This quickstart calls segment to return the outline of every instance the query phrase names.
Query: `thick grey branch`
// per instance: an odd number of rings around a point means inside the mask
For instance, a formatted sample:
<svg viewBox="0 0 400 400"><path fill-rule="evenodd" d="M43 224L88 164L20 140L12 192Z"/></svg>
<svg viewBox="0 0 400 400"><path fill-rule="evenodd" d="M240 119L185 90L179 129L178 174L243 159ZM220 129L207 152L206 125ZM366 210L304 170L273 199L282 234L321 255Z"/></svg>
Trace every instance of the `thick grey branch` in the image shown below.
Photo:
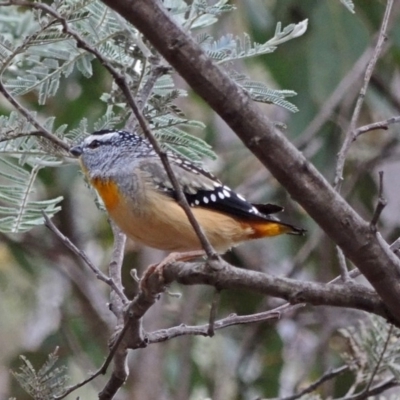
<svg viewBox="0 0 400 400"><path fill-rule="evenodd" d="M205 263L188 264L179 262L167 266L164 271L164 278L167 284L174 281L187 285L196 284L207 284L222 289L246 289L266 295L273 296L285 299L292 304L305 303L317 306L324 305L347 307L371 312L386 318L390 317L385 306L374 291L362 285L354 283L343 284L328 284L299 281L258 272L234 267L222 261L220 268L211 270Z"/></svg>

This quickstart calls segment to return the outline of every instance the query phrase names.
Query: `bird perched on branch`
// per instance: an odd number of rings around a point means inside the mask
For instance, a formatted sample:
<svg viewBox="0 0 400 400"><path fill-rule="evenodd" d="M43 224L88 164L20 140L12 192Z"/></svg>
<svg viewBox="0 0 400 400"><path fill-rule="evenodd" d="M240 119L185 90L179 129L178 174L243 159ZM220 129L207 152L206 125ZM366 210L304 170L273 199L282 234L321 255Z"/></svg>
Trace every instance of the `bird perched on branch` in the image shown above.
<svg viewBox="0 0 400 400"><path fill-rule="evenodd" d="M133 133L117 130L103 130L94 133L84 139L82 143L70 149L71 154L79 158L82 169L91 184L100 195L110 216L125 234L134 240L151 247L172 252L186 252L202 250L200 242L184 211L177 202L177 196L159 156L146 138ZM284 234L303 234L304 230L280 221L271 215L284 210L280 206L269 204L252 204L223 184L213 175L187 160L173 153L167 152L169 162L196 219L211 244L217 252L222 254L232 247L244 241Z"/></svg>

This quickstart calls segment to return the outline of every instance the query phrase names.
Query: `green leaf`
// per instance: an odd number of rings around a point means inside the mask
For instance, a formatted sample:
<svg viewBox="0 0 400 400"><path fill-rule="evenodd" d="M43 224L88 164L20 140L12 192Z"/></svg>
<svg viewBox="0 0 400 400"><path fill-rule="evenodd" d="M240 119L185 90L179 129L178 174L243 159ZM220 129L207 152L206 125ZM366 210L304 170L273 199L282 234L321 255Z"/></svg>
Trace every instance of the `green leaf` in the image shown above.
<svg viewBox="0 0 400 400"><path fill-rule="evenodd" d="M26 357L20 355L23 365L19 368L19 372L12 371L13 375L18 381L22 388L31 396L35 399L46 400L51 400L63 394L69 377L65 374L66 367L56 368L53 367L58 359L58 347L56 350L48 356L48 359L44 365L37 371Z"/></svg>
<svg viewBox="0 0 400 400"><path fill-rule="evenodd" d="M284 98L296 96L296 92L288 90L278 90L269 88L262 82L255 81L248 79L245 75L236 73L235 71L231 71L231 76L239 85L245 89L251 98L255 101L265 103L274 104L282 107L292 112L297 112L298 108L293 104L286 100Z"/></svg>
<svg viewBox="0 0 400 400"><path fill-rule="evenodd" d="M352 0L340 0L342 4L346 6L346 7L350 12L354 14L355 12L355 6Z"/></svg>
<svg viewBox="0 0 400 400"><path fill-rule="evenodd" d="M5 158L0 158L0 178L3 182L0 188L0 231L5 232L13 233L26 231L35 226L43 224L43 218L40 212L45 211L50 217L60 210L59 202L63 200L61 196L50 200L36 200L35 194L34 184L41 166L37 164L28 170L19 166L14 162Z"/></svg>

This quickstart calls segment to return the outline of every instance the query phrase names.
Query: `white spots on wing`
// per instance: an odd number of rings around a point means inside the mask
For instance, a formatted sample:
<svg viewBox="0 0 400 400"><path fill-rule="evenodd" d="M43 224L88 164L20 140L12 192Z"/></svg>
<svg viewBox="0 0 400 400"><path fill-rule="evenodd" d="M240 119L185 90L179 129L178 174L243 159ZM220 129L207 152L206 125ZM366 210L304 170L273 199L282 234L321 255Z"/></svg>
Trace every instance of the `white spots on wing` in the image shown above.
<svg viewBox="0 0 400 400"><path fill-rule="evenodd" d="M197 198L194 202L195 205L199 205L200 203L200 202Z"/></svg>
<svg viewBox="0 0 400 400"><path fill-rule="evenodd" d="M222 192L218 192L218 196L222 201L225 197L224 194Z"/></svg>
<svg viewBox="0 0 400 400"><path fill-rule="evenodd" d="M207 204L209 203L209 199L205 196L203 197L203 201L206 205Z"/></svg>
<svg viewBox="0 0 400 400"><path fill-rule="evenodd" d="M217 199L216 195L214 194L215 193L211 194L210 199L211 197L211 201L215 202Z"/></svg>
<svg viewBox="0 0 400 400"><path fill-rule="evenodd" d="M225 189L224 189L222 193L223 193L224 196L229 198L231 196L229 191Z"/></svg>

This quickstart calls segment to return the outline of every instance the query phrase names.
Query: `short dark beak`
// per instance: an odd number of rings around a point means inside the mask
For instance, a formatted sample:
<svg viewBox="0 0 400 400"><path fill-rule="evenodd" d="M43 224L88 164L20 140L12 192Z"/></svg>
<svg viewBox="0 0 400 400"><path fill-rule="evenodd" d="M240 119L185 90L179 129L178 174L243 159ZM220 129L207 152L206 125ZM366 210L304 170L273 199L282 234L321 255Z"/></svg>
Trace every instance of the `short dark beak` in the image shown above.
<svg viewBox="0 0 400 400"><path fill-rule="evenodd" d="M74 146L69 149L71 150L69 150L72 155L76 157L79 157L82 153L83 152L82 147L78 145L79 146Z"/></svg>

